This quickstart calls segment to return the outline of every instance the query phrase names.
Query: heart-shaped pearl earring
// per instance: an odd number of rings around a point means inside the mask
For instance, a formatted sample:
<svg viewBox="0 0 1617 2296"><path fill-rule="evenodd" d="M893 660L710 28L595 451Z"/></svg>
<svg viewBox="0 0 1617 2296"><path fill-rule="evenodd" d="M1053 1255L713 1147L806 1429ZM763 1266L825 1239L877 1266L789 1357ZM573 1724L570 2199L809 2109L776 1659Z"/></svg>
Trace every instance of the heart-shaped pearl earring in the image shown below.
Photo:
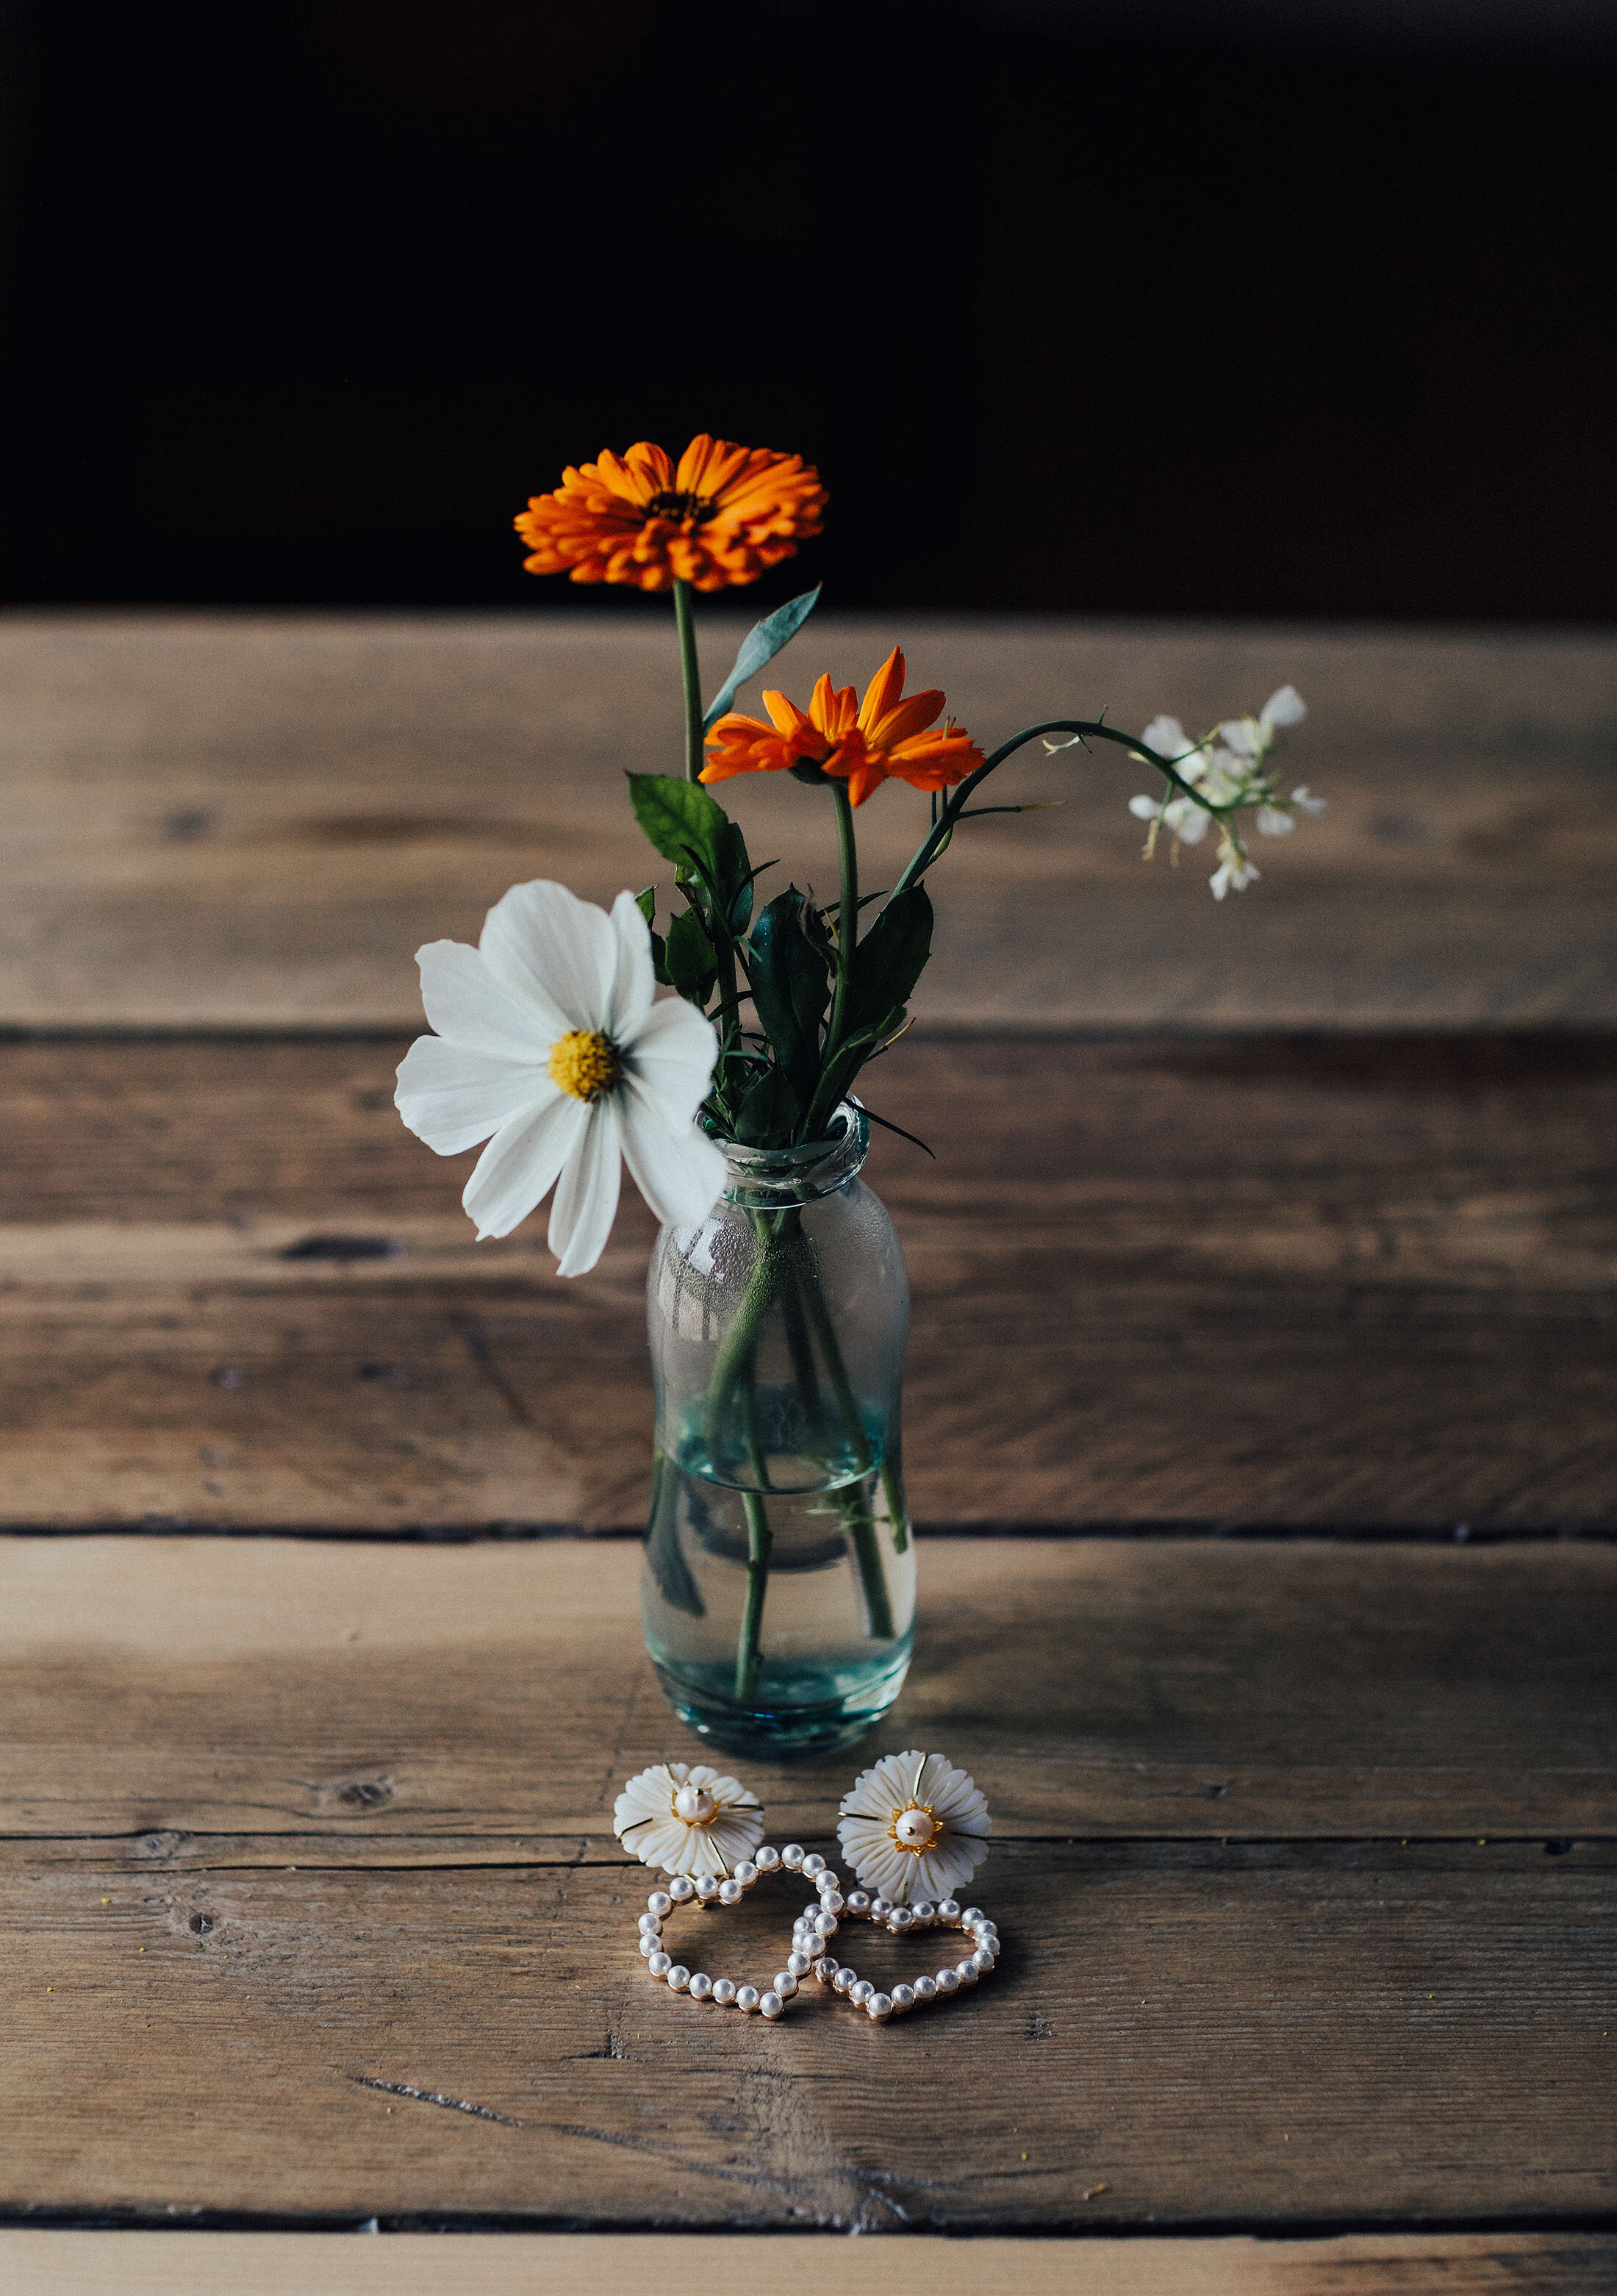
<svg viewBox="0 0 1617 2296"><path fill-rule="evenodd" d="M680 1907L732 1906L764 1875L802 1866L804 1854L796 1844L780 1850L763 1844L763 1808L739 1783L704 1765L655 1765L628 1782L615 1806L615 1829L620 1841L647 1865L661 1865L670 1878L666 1887L652 1890L638 1923L638 1948L652 1978L695 2001L757 2012L771 2022L781 2017L798 1989L799 1971L788 1966L764 1989L693 1969L672 1957L663 1944L663 1923Z"/></svg>

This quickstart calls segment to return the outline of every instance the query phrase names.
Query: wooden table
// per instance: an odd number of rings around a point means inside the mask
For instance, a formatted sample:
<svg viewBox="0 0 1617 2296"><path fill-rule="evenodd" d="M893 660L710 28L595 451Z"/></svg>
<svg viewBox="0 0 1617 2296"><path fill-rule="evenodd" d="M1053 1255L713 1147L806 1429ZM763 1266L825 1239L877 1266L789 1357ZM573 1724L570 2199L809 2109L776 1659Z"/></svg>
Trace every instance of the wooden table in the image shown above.
<svg viewBox="0 0 1617 2296"><path fill-rule="evenodd" d="M982 733L1074 707L1205 719L1293 676L1314 708L1294 759L1333 810L1263 860L1263 885L1216 908L1202 857L1141 870L1126 763L1030 763L1023 791L1072 798L1061 812L980 824L938 874L943 945L878 1104L941 1152L879 1141L870 1171L899 1219L915 1289L907 1437L924 1590L915 1671L872 1750L937 1745L976 1772L996 1816L982 1890L1008 1940L995 1983L940 2014L869 2030L821 2000L773 2029L654 1997L626 1940L644 1882L608 1827L623 1776L684 1746L640 1653L634 1591L649 1430L640 1286L650 1223L633 1205L595 1275L559 1284L536 1232L477 1247L456 1203L468 1160L433 1159L391 1110L392 1070L418 1022L411 953L537 873L600 898L652 873L625 821L617 770L665 760L674 695L667 633L645 619L13 618L0 628L5 1204L0 1915L10 2005L0 2068L0 2285L35 2290L738 2290L792 2273L999 2291L1594 2290L1617 2287L1617 1439L1613 1390L1617 1010L1613 644L1592 640L911 623L910 660ZM829 883L831 857L813 793L776 781L739 800L755 843ZM828 1844L848 1759L753 1775L781 1837ZM808 649L861 676L897 631L844 622ZM871 882L900 852L902 799L869 811ZM792 1900L759 1891L735 1922L765 1956ZM890 2234L855 2251L804 2235Z"/></svg>

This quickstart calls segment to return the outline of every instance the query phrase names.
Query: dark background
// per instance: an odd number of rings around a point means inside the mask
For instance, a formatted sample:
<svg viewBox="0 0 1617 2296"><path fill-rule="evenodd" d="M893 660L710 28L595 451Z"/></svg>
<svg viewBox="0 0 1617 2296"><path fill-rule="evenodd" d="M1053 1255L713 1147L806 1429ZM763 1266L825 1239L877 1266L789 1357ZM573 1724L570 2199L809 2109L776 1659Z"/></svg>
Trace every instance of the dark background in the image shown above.
<svg viewBox="0 0 1617 2296"><path fill-rule="evenodd" d="M523 576L510 516L568 462L649 435L677 450L695 428L805 454L832 490L828 535L754 594L763 602L823 574L838 605L1591 620L1614 611L1611 186L1617 8L1500 0L1063 5L1061 0L264 0L114 11L56 0L5 17L4 594L14 602L597 604L606 594Z"/></svg>

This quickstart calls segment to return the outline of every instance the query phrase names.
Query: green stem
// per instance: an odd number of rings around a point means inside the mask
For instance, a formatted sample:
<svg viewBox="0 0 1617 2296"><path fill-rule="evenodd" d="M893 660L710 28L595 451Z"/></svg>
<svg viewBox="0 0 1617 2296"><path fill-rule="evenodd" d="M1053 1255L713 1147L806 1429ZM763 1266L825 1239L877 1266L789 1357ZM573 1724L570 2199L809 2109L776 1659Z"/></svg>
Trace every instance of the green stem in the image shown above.
<svg viewBox="0 0 1617 2296"><path fill-rule="evenodd" d="M920 878L947 844L970 796L999 766L1031 740L1055 732L1116 744L1160 772L1179 792L1191 798L1204 810L1220 821L1241 809L1238 800L1221 806L1210 805L1175 769L1174 766L1142 742L1099 721L1044 721L1017 734L990 756L982 767L950 791L926 837L892 889L889 901Z"/></svg>
<svg viewBox="0 0 1617 2296"><path fill-rule="evenodd" d="M862 1505L842 1505L845 1531L849 1539L859 1572L868 1613L870 1639L893 1639L894 1632L891 1600L884 1572L877 1524Z"/></svg>
<svg viewBox="0 0 1617 2296"><path fill-rule="evenodd" d="M685 776L691 783L698 781L704 760L704 731L697 643L690 585L677 578L674 585L674 602L681 657L685 721Z"/></svg>
<svg viewBox="0 0 1617 2296"><path fill-rule="evenodd" d="M854 824L845 783L833 780L830 786L837 810L841 883L838 914L836 982L830 1019L821 1065L828 1070L840 1045L853 973L856 942L858 910L858 871Z"/></svg>
<svg viewBox="0 0 1617 2296"><path fill-rule="evenodd" d="M872 1472L872 1461L863 1421L849 1380L835 1327L818 1286L803 1269L796 1272L799 1296L811 1322L843 1420L855 1463L862 1478ZM861 1505L856 1515L845 1509L845 1529L848 1531L862 1578L873 1637L891 1639L895 1628L874 1521ZM895 1473L884 1459L881 1478L890 1513L895 1553L902 1553L908 1546L908 1523Z"/></svg>
<svg viewBox="0 0 1617 2296"><path fill-rule="evenodd" d="M743 1620L738 1646L733 1693L738 1705L751 1706L755 1696L760 1660L761 1635L772 1538L764 1500L759 1493L743 1491L742 1497L748 1527L747 1586Z"/></svg>

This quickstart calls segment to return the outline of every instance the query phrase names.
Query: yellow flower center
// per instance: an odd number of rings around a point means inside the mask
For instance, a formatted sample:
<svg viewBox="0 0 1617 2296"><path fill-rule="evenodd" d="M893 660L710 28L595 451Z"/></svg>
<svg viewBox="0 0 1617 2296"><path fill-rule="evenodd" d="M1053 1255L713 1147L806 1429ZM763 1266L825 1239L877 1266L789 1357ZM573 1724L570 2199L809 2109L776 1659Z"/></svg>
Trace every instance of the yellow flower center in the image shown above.
<svg viewBox="0 0 1617 2296"><path fill-rule="evenodd" d="M551 1047L548 1065L550 1077L562 1090L581 1102L592 1103L611 1091L619 1078L621 1065L617 1049L604 1034L575 1029L562 1036Z"/></svg>

